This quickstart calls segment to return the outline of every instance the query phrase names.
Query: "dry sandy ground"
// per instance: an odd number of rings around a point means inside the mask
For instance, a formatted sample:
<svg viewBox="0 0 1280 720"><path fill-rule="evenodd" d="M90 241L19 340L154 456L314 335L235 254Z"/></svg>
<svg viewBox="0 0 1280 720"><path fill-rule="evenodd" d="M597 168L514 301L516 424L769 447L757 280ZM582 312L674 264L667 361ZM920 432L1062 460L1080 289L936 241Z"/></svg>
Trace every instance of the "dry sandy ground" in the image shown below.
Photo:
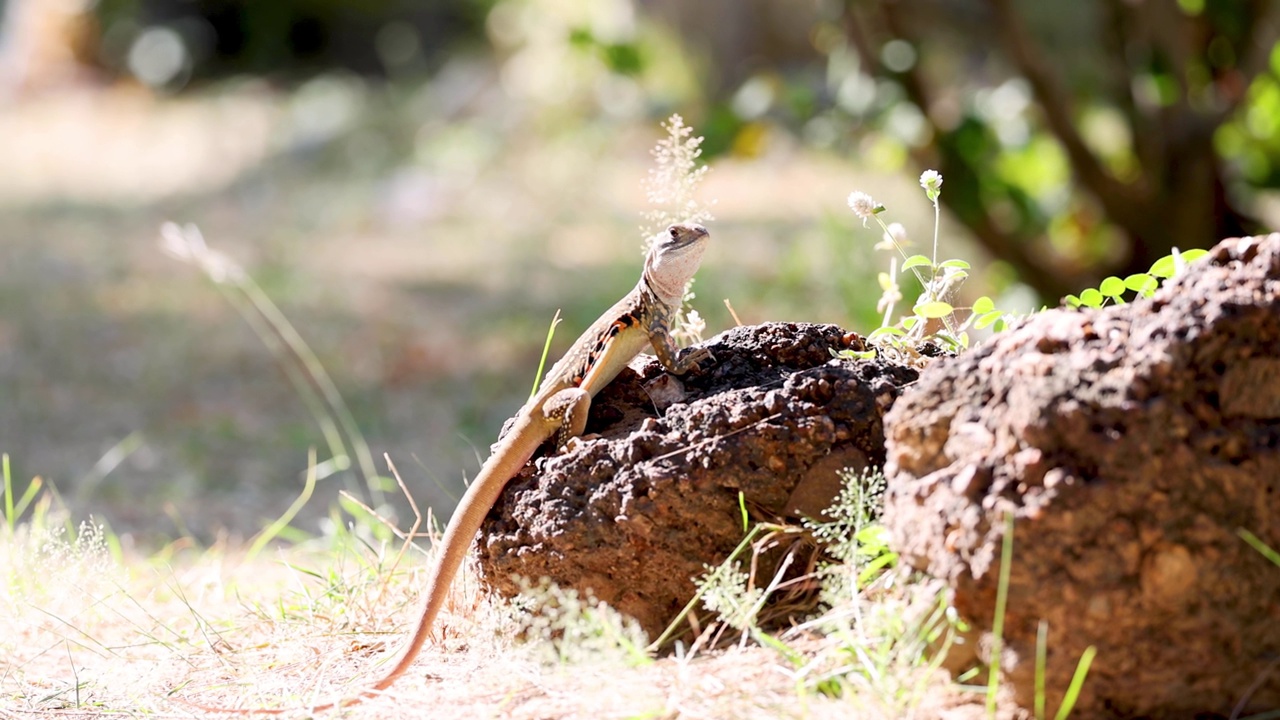
<svg viewBox="0 0 1280 720"><path fill-rule="evenodd" d="M0 594L0 717L216 717L194 705L300 708L288 716L303 717L305 705L350 696L384 669L416 612L423 563L410 555L392 572L397 545L376 553L356 544L330 543L327 548L275 550L253 559L221 547L199 552L174 546L151 558L112 559L109 536L85 527L70 544L65 532L41 533L22 527L0 540L0 556L9 581ZM858 661L828 639L800 635L787 641L812 663L798 666L774 651L747 642L637 662L626 646L600 637L601 628L621 627L598 622L574 643L556 643L545 637L516 641L535 621L484 599L470 576L459 584L434 640L410 673L384 694L342 711L341 716L376 718L440 712L459 718L824 718L837 717L983 718L980 696L960 691L943 678L905 669L896 675L847 685L843 697L830 697L815 690L819 671ZM1012 714L1002 702L1000 717Z"/></svg>

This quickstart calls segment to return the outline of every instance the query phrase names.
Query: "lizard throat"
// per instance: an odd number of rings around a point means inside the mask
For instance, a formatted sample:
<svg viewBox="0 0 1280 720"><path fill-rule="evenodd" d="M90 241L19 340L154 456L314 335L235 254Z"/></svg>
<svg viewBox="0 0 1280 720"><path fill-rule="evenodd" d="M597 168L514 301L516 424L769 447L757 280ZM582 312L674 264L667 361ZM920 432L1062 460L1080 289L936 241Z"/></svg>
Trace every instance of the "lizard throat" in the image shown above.
<svg viewBox="0 0 1280 720"><path fill-rule="evenodd" d="M653 295L669 307L678 307L682 302L687 285L697 269L701 257L687 257L678 259L666 258L660 267L655 264L652 256L646 260L642 276L642 282Z"/></svg>

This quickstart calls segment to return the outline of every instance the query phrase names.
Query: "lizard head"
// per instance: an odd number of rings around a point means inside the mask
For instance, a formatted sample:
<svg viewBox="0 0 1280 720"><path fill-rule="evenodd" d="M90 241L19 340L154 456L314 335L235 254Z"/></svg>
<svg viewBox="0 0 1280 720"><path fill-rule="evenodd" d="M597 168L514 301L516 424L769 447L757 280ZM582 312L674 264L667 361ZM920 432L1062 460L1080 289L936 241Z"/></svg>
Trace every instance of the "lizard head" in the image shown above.
<svg viewBox="0 0 1280 720"><path fill-rule="evenodd" d="M706 228L699 224L681 223L672 225L653 239L645 264L644 277L651 289L663 300L671 304L678 305L682 299L685 287L697 271L710 236Z"/></svg>

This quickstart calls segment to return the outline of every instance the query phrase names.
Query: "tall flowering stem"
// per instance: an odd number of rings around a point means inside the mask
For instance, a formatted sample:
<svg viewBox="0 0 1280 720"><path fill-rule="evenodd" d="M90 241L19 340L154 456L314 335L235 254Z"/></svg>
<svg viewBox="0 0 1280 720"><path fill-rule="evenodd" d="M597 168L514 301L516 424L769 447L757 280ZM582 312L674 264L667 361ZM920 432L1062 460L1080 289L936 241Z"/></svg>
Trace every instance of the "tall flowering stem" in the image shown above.
<svg viewBox="0 0 1280 720"><path fill-rule="evenodd" d="M709 207L714 201L704 205L696 196L709 168L699 162L703 137L694 135L692 127L686 125L680 114L674 114L662 125L665 135L652 150L654 164L643 183L647 199L653 208L643 213L645 223L642 227L646 239L643 251L647 253L651 240L673 223L692 223L705 224L715 219ZM699 341L707 323L689 305L694 296L691 280L685 291L682 306L673 322L672 334L678 341L686 343Z"/></svg>

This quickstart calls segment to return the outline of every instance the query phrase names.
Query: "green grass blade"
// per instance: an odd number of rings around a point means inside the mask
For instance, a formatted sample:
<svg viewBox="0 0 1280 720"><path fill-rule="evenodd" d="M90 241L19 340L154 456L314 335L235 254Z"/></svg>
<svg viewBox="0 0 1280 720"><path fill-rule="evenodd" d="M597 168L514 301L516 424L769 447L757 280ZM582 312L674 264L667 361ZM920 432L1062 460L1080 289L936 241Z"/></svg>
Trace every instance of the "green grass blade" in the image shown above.
<svg viewBox="0 0 1280 720"><path fill-rule="evenodd" d="M284 513L274 521L257 536L246 554L246 560L252 560L262 549L268 543L286 529L291 521L309 500L314 490L317 481L315 448L311 448L308 454L308 468L304 488L301 493Z"/></svg>
<svg viewBox="0 0 1280 720"><path fill-rule="evenodd" d="M804 655L798 651L792 648L780 639L762 630L756 630L752 635L760 644L770 648L779 654L788 662L797 668L803 667L806 663L806 659Z"/></svg>
<svg viewBox="0 0 1280 720"><path fill-rule="evenodd" d="M246 321L275 357L309 411L317 421L336 466L345 469L352 464L338 428L345 432L366 487L374 505L383 504L383 479L377 473L370 450L348 407L322 364L291 323L251 276L232 261L208 247L195 225L180 226L166 222L161 229L166 250L181 261L194 264L205 274Z"/></svg>
<svg viewBox="0 0 1280 720"><path fill-rule="evenodd" d="M647 651L655 651L663 646L683 623L685 618L702 599L704 591L701 587L686 605L668 625L661 635L648 646ZM747 533L739 544L721 564L733 562L748 547L758 534L766 529L777 529L773 526L768 526L764 524L757 524Z"/></svg>
<svg viewBox="0 0 1280 720"><path fill-rule="evenodd" d="M1055 715L1055 720L1066 720L1074 706L1087 676L1089 668L1097 652L1096 646L1090 645L1082 655L1062 703L1058 711Z"/></svg>
<svg viewBox="0 0 1280 720"><path fill-rule="evenodd" d="M1012 513L1006 513L1005 530L1002 544L1001 561L998 582L996 604L992 630L992 646L987 689L986 706L988 718L996 718L996 699L999 683L1000 658L1002 649L1002 638L1004 618L1006 610L1012 560L1014 523Z"/></svg>
<svg viewBox="0 0 1280 720"><path fill-rule="evenodd" d="M557 309L549 326L543 348L539 364L535 377L530 395L531 400L537 393L544 375L544 370L550 351L552 340L554 336L556 328L562 320L560 310Z"/></svg>
<svg viewBox="0 0 1280 720"><path fill-rule="evenodd" d="M2 466L3 480L3 492L5 500L5 517L8 529L11 534L14 530L15 522L14 506L11 476L9 455L6 453L0 456L0 466Z"/></svg>
<svg viewBox="0 0 1280 720"><path fill-rule="evenodd" d="M1237 533L1243 540L1274 564L1280 567L1280 554L1251 532L1243 528L1238 528Z"/></svg>
<svg viewBox="0 0 1280 720"><path fill-rule="evenodd" d="M247 323L277 361L293 388L320 430L331 457L336 459L341 458L341 464L349 464L347 451L337 425L326 411L322 399L296 364L284 361L289 352L282 338L273 330L266 318L254 310L252 303L219 283L217 288Z"/></svg>
<svg viewBox="0 0 1280 720"><path fill-rule="evenodd" d="M1047 634L1048 624L1044 619L1038 623L1035 661L1034 716L1037 720L1044 720L1046 703L1045 694L1045 677L1047 661Z"/></svg>
<svg viewBox="0 0 1280 720"><path fill-rule="evenodd" d="M368 445L353 416L334 383L319 359L284 314L248 274L242 274L237 285L300 364L329 407L350 442L367 489L375 505L381 505L384 500L381 481Z"/></svg>
<svg viewBox="0 0 1280 720"><path fill-rule="evenodd" d="M40 491L43 487L43 479L35 476L29 484L23 495L11 509L11 516L14 522L23 515L27 509L35 499ZM6 475L6 488L8 485L8 479ZM11 521L10 530L14 529ZM7 491L5 496L9 497Z"/></svg>

